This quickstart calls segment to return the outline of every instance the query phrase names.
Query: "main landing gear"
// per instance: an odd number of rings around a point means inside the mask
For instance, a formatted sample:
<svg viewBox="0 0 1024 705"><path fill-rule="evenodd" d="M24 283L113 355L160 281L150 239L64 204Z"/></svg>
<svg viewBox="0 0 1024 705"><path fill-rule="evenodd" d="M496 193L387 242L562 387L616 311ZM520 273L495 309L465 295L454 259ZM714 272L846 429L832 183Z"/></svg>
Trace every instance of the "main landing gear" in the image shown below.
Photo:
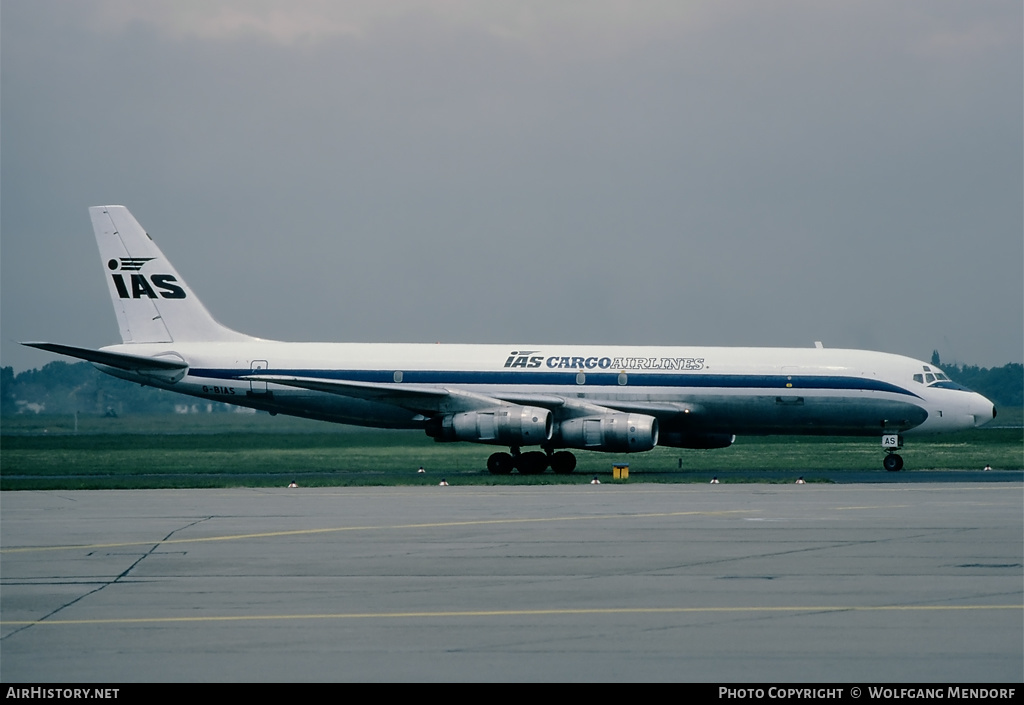
<svg viewBox="0 0 1024 705"><path fill-rule="evenodd" d="M900 471L904 465L902 457L896 451L902 448L902 437L898 434L883 434L882 439L882 446L887 454L883 460L883 466L885 470L892 472Z"/></svg>
<svg viewBox="0 0 1024 705"><path fill-rule="evenodd" d="M516 468L520 474L531 475L542 474L549 466L557 474L569 474L573 472L576 466L576 457L568 451L553 452L550 448L546 452L536 451L521 453L518 447L512 447L510 453L501 452L492 454L487 460L487 468L490 473L496 475L508 475Z"/></svg>

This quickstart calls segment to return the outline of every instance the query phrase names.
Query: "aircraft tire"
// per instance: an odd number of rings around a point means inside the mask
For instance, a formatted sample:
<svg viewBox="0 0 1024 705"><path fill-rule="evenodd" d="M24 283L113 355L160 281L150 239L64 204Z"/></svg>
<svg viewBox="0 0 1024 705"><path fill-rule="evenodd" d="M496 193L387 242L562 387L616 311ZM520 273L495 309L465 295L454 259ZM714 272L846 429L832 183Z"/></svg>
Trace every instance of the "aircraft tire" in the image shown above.
<svg viewBox="0 0 1024 705"><path fill-rule="evenodd" d="M575 470L576 464L576 458L571 452L565 451L560 451L552 455L550 459L550 463L553 470L556 474L570 474Z"/></svg>
<svg viewBox="0 0 1024 705"><path fill-rule="evenodd" d="M546 455L539 451L532 451L521 455L516 460L516 466L520 474L527 475L534 475L543 473L548 465L548 459Z"/></svg>
<svg viewBox="0 0 1024 705"><path fill-rule="evenodd" d="M884 469L890 472L895 472L900 471L903 467L903 458L898 454L893 453L886 456L883 461L883 465Z"/></svg>
<svg viewBox="0 0 1024 705"><path fill-rule="evenodd" d="M490 474L497 475L507 475L511 473L514 467L513 457L509 453L499 452L491 455L487 461L487 468Z"/></svg>

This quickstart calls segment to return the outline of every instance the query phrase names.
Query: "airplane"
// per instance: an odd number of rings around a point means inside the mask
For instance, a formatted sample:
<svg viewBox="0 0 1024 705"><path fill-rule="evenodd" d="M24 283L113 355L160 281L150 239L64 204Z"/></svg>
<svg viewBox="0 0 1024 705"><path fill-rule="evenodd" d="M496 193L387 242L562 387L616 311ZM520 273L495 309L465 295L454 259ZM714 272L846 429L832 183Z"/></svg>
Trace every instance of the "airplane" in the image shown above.
<svg viewBox="0 0 1024 705"><path fill-rule="evenodd" d="M577 463L571 449L623 453L648 451L658 446L699 449L723 448L732 444L737 434L881 436L885 470L900 471L904 435L948 432L980 426L997 416L995 406L983 396L954 383L937 366L898 355L871 351L824 348L674 347L543 345L304 343L264 340L235 331L218 323L125 206L92 206L89 211L123 343L95 350L40 341L22 344L87 361L115 377L184 394L280 414L379 428L420 429L439 442L465 441L508 447L487 459L487 470L495 475L573 472Z"/></svg>

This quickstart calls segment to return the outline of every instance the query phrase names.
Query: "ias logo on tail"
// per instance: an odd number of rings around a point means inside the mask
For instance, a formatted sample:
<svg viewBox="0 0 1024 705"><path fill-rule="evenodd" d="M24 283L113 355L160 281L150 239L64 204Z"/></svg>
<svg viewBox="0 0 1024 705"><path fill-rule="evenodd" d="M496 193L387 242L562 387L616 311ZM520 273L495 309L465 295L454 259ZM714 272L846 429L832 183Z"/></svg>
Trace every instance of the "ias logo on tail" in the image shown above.
<svg viewBox="0 0 1024 705"><path fill-rule="evenodd" d="M124 299L138 299L144 297L154 299L158 297L169 299L182 299L186 297L185 291L178 285L174 276L167 274L153 274L148 277L142 274L132 273L127 282L124 275L116 272L120 271L129 272L139 272L143 266L154 258L120 258L108 260L107 267L114 272L111 276L119 298Z"/></svg>
<svg viewBox="0 0 1024 705"><path fill-rule="evenodd" d="M146 263L155 258L120 258L109 260L107 264L108 268L115 271L119 269L126 271L139 271Z"/></svg>

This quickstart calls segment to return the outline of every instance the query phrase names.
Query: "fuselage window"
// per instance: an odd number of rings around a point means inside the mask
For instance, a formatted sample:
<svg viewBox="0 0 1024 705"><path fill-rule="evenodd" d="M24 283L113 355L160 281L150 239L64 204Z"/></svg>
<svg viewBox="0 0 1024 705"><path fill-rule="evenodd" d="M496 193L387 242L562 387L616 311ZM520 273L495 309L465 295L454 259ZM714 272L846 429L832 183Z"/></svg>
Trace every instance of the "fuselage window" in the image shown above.
<svg viewBox="0 0 1024 705"><path fill-rule="evenodd" d="M923 374L914 374L913 377L914 381L924 384Z"/></svg>

